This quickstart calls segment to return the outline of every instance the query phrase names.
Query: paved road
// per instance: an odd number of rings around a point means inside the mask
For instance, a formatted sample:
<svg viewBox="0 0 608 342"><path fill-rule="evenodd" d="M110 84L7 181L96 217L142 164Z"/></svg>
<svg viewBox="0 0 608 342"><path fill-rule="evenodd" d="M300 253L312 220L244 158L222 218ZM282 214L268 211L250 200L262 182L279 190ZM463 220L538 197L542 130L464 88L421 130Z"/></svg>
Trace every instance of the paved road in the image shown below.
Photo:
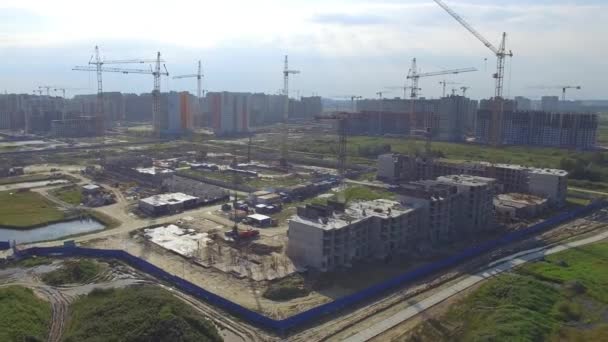
<svg viewBox="0 0 608 342"><path fill-rule="evenodd" d="M403 322L439 303L453 296L482 281L530 261L538 260L544 256L560 252L572 248L594 243L603 240L608 239L608 232L604 232L584 239L562 244L546 247L542 247L518 253L493 262L488 264L489 268L467 277L455 284L425 299L418 302L414 302L411 306L397 313L393 316L370 327L344 340L346 341L353 342L367 341L398 325Z"/></svg>

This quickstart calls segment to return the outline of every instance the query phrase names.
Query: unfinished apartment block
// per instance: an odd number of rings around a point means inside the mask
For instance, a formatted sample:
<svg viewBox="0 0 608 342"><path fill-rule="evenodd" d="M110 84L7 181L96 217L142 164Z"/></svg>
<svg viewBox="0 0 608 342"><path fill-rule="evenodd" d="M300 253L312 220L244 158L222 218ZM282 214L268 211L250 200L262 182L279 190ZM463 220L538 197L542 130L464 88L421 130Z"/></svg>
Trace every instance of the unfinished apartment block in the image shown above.
<svg viewBox="0 0 608 342"><path fill-rule="evenodd" d="M456 228L458 224L458 208L461 197L456 186L431 180L423 180L400 185L398 192L398 199L401 204L420 209L420 229L422 233L421 238L418 242L429 242L434 245L444 244L452 240L456 233Z"/></svg>
<svg viewBox="0 0 608 342"><path fill-rule="evenodd" d="M461 194L461 201L457 201L457 210L456 219L460 228L458 231L469 235L493 229L496 225L493 207L493 199L496 186L496 180L491 178L467 175L453 175L436 178L438 182L450 185L456 186L458 193Z"/></svg>
<svg viewBox="0 0 608 342"><path fill-rule="evenodd" d="M338 267L350 267L355 261L373 258L380 259L405 251L413 246L418 239L419 233L418 212L415 206L404 206L397 202L388 200L376 200L365 202L357 202L345 208L343 204L329 202L328 206L312 205L298 208L298 213L290 220L288 234L289 242L287 252L294 262L300 266L310 267L324 271L332 270Z"/></svg>

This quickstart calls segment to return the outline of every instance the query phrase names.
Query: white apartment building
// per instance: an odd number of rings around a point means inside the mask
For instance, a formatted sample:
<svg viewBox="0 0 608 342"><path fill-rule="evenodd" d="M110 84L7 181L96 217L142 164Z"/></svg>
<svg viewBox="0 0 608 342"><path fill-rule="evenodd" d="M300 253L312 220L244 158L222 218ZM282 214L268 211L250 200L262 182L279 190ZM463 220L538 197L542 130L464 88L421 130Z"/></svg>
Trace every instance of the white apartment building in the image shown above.
<svg viewBox="0 0 608 342"><path fill-rule="evenodd" d="M298 214L290 220L288 234L289 241L287 253L298 266L310 267L324 271L328 271L340 266L349 267L357 260L373 258L380 259L407 250L417 241L419 233L418 214L417 208L404 206L394 201L380 199L372 201L354 203L343 211L336 211L328 207L310 205L298 209Z"/></svg>

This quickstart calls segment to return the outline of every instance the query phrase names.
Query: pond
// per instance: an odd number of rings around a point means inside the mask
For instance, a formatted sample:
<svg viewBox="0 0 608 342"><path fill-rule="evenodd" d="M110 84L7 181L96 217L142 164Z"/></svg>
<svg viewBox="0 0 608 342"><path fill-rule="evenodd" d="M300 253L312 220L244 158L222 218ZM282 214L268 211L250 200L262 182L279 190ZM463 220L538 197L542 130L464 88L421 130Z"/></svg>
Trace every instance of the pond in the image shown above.
<svg viewBox="0 0 608 342"><path fill-rule="evenodd" d="M41 241L58 239L67 236L103 230L105 226L99 222L91 219L92 220L76 220L65 222L50 224L49 225L37 228L25 230L8 229L0 227L0 241L10 241L14 240L18 243L24 243Z"/></svg>
<svg viewBox="0 0 608 342"><path fill-rule="evenodd" d="M56 185L65 184L70 183L66 180L60 179L54 179L56 180L37 181L8 184L4 185L0 185L0 191L5 191L21 189L27 189L32 188L49 186Z"/></svg>

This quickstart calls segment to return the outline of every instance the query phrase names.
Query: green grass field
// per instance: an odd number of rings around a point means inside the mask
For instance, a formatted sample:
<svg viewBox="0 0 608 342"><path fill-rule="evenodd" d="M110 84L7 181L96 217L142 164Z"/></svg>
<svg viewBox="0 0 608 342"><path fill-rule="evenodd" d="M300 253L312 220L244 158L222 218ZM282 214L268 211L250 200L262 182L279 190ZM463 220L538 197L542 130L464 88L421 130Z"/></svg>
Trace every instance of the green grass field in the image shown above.
<svg viewBox="0 0 608 342"><path fill-rule="evenodd" d="M487 161L519 164L542 167L559 167L562 158L579 154L580 152L554 148L550 148L518 146L510 146L497 148L485 145L439 142L432 142L432 151L438 151L447 158L454 160ZM424 150L425 142L420 140L400 139L396 138L355 136L348 139L348 150L349 156L363 157L360 152L371 146L389 144L393 152L407 153L420 152ZM295 150L305 150L310 152L326 154L335 154L336 142L334 137L321 138L312 136L310 141L294 144L290 147ZM376 156L367 156L372 159ZM586 154L591 152L583 152Z"/></svg>
<svg viewBox="0 0 608 342"><path fill-rule="evenodd" d="M28 191L11 193L10 191L0 192L0 226L7 226L15 228L27 228L36 225L40 225L49 222L59 221L65 218L64 213L58 209L55 204L48 200L38 193Z"/></svg>
<svg viewBox="0 0 608 342"><path fill-rule="evenodd" d="M0 287L0 341L20 341L45 341L46 339L51 317L51 307L49 303L39 298L29 289L17 286Z"/></svg>
<svg viewBox="0 0 608 342"><path fill-rule="evenodd" d="M62 187L53 191L52 194L61 200L69 204L77 206L81 204L83 199L81 190L76 186L72 185L70 186Z"/></svg>
<svg viewBox="0 0 608 342"><path fill-rule="evenodd" d="M71 317L64 335L64 342L94 341L191 341L195 342L218 341L222 340L215 327L202 315L186 304L174 297L168 292L156 287L144 286L110 290L95 290L86 296L80 297L71 305Z"/></svg>
<svg viewBox="0 0 608 342"><path fill-rule="evenodd" d="M454 305L442 317L430 319L416 328L414 334L405 339L415 341L604 341L608 340L608 258L608 242L570 250L549 256L544 260L529 264L509 274L502 275L487 282L465 299Z"/></svg>

